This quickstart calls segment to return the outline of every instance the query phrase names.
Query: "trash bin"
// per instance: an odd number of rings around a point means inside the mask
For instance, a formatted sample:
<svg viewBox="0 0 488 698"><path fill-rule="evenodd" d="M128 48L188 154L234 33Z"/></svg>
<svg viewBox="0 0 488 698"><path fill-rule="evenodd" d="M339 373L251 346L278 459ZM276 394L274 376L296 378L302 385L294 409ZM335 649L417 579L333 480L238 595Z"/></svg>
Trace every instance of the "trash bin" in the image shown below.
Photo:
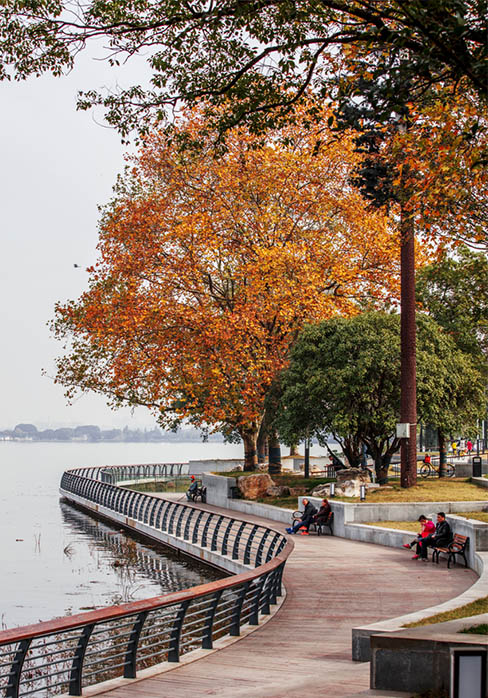
<svg viewBox="0 0 488 698"><path fill-rule="evenodd" d="M472 458L472 476L475 477L481 477L482 475L482 458L478 456L476 456Z"/></svg>

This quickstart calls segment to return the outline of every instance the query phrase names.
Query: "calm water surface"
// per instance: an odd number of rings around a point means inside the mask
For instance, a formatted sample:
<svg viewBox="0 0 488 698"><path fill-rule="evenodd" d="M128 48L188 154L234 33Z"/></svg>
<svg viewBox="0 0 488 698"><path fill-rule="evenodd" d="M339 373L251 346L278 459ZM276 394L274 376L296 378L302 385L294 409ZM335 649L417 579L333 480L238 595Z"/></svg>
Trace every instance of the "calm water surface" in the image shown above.
<svg viewBox="0 0 488 698"><path fill-rule="evenodd" d="M138 463L183 462L189 459L241 457L241 446L232 444L204 443L139 444L41 443L0 442L1 487L0 492L0 623L3 628L23 625L113 604L141 599L203 583L219 577L219 573L189 560L178 558L170 551L161 547L143 544L60 501L58 489L63 470L71 467Z"/></svg>

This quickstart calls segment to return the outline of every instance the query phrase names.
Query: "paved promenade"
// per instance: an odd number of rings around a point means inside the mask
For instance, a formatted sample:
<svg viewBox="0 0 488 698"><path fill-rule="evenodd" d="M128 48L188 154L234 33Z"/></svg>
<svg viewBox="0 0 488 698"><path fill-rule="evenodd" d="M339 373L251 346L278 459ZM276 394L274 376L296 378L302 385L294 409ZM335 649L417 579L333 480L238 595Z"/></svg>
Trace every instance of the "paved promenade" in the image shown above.
<svg viewBox="0 0 488 698"><path fill-rule="evenodd" d="M412 561L408 551L361 543L333 537L301 536L294 536L295 548L286 565L285 582L287 597L282 607L270 621L257 631L228 647L192 663L175 669L165 674L110 691L111 698L118 698L214 696L222 698L300 698L314 696L340 696L375 695L380 696L409 695L369 691L369 663L351 662L351 628L424 608L444 601L465 591L477 578L474 572L457 566L448 571L445 562L437 565ZM254 519L278 528L277 522ZM215 507L204 505L208 510L223 511Z"/></svg>

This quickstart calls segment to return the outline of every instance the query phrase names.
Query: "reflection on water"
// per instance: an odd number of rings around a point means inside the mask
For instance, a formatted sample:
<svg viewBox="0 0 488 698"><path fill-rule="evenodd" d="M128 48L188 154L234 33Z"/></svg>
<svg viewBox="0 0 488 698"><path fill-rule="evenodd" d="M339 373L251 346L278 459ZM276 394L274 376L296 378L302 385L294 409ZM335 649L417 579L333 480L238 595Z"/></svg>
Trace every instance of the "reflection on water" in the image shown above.
<svg viewBox="0 0 488 698"><path fill-rule="evenodd" d="M166 593L220 578L222 574L189 559L181 557L175 552L156 543L143 543L123 531L112 527L103 522L93 519L68 503L60 502L63 523L86 542L92 558L109 564L113 568L118 587L112 597L111 603L125 603L142 598L146 598L148 588L155 595ZM66 553L73 557L73 545Z"/></svg>

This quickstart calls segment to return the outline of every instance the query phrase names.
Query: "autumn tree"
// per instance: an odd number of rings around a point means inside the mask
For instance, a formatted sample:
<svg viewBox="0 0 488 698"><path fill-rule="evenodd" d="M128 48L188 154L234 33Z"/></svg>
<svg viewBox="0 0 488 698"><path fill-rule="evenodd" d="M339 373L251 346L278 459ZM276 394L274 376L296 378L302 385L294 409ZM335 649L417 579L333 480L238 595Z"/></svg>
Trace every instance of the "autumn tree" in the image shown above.
<svg viewBox="0 0 488 698"><path fill-rule="evenodd" d="M199 150L180 150L178 141L204 141L202 133L208 126L199 110L182 118L174 140L159 132L151 134L118 183L114 199L105 207L100 225L99 261L90 271L89 289L77 300L56 306L55 334L66 343L67 352L58 362L57 380L66 386L69 395L90 389L108 396L112 405L142 404L154 411L165 427L188 417L196 424L237 431L244 441L246 468L253 469L256 462L256 439L263 417L265 396L273 379L286 363L289 349L303 323L356 312L360 299L382 299L397 295L396 236L384 216L369 210L348 180L356 157L350 135L339 141L320 125L304 124L304 114L296 111L296 123L271 134L264 144L243 127L232 131L220 156L215 158L212 133Z"/></svg>

